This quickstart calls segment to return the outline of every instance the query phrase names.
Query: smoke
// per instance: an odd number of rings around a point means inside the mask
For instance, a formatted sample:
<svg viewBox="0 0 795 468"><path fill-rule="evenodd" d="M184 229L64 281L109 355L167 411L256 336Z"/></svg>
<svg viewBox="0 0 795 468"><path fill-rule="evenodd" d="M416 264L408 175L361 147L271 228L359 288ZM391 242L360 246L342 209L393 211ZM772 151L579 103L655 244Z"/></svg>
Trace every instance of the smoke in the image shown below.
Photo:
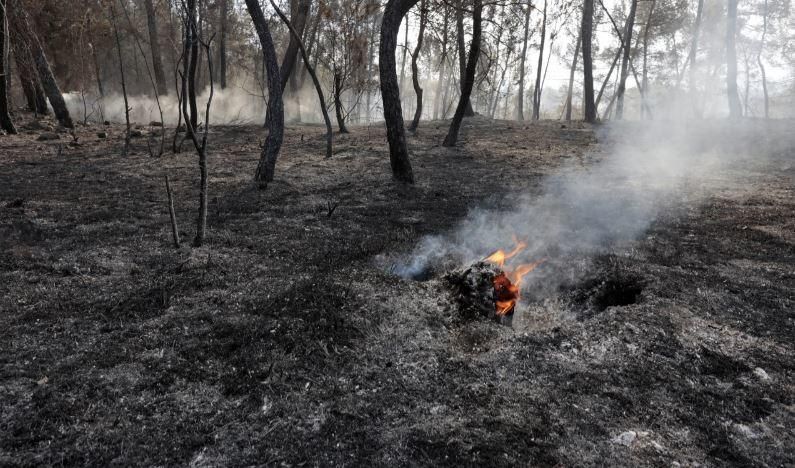
<svg viewBox="0 0 795 468"><path fill-rule="evenodd" d="M215 88L210 111L210 125L231 125L264 124L267 100L255 91L249 91L242 87L230 87L223 89ZM107 95L102 98L86 94L85 98L78 92L64 94L68 109L72 116L80 121L100 122L104 121L125 122L125 112L123 95L116 93ZM294 116L305 122L322 122L317 96L313 89L305 88L300 91L285 96L285 110L287 118ZM152 96L144 95L128 96L128 103L130 110L130 118L133 123L145 125L153 121L161 121L158 103ZM165 125L176 125L179 114L179 104L175 94L159 97ZM204 121L205 109L210 90L208 86L197 97L197 106L199 110L200 121Z"/></svg>
<svg viewBox="0 0 795 468"><path fill-rule="evenodd" d="M754 124L722 126L712 123L658 121L654 124L637 122L613 124L597 132L604 152L588 154L591 163L572 162L544 181L540 196L514 195L512 208L505 210L475 209L449 234L423 238L410 255L394 266L395 272L403 277L421 277L431 270L448 268L453 265L465 265L483 258L499 248L510 250L513 246L512 236L527 243L528 247L517 256L516 262L529 262L543 258L552 259L595 254L613 249L617 244L636 239L644 233L663 210L673 210L695 204L706 195L729 181L724 170L732 163L747 157L760 158L771 150L765 146L775 139L754 128ZM534 274L543 276L545 268L541 268Z"/></svg>

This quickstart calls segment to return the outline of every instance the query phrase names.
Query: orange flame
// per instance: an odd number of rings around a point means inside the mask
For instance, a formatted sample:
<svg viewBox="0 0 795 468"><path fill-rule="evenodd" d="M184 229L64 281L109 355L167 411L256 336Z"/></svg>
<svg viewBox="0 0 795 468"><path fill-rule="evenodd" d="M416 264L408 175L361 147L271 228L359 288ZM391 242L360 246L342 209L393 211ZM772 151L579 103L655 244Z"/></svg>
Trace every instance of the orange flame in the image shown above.
<svg viewBox="0 0 795 468"><path fill-rule="evenodd" d="M511 270L507 270L499 274L493 279L493 283L495 295L495 303L496 315L501 316L507 315L513 311L520 297L520 289L524 276L530 273L537 267L546 261L546 259L542 259L535 262L526 264L520 264ZM506 261L519 253L527 247L527 243L517 240L514 235L513 240L516 245L512 251L508 253L501 249L488 256L485 260L494 264L503 269Z"/></svg>

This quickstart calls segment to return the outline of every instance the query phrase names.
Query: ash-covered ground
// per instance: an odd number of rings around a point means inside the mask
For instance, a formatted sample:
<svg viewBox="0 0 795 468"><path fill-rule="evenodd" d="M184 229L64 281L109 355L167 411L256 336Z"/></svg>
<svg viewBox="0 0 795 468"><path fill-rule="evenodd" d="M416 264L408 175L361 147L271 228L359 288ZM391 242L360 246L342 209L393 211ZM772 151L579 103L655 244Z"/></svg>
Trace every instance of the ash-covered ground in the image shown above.
<svg viewBox="0 0 795 468"><path fill-rule="evenodd" d="M146 151L148 128L133 140L134 154L121 158L122 127L78 127L76 145L67 133L39 142L46 130L29 124L25 133L0 139L0 466L79 465L306 466L439 465L459 466L728 465L787 466L795 464L795 216L795 139L791 122L743 122L742 130L713 124L717 150L750 152L695 184L686 184L640 236L588 253L566 252L538 268L577 270L572 280L545 287L529 280L511 327L462 315L458 303L438 272L415 281L391 273L389 263L409 255L424 237L452 232L474 208L509 209L516 193L540 195L546 179L561 169L588 172L610 153L614 140L642 123L615 128L491 121L480 117L467 120L457 149L439 147L448 125L428 121L409 139L417 184L405 187L391 182L383 127L354 127L351 135L337 135L334 158L324 161L323 127L289 125L275 183L262 192L250 185L264 133L260 127L214 127L210 135L210 212L206 247L173 249L163 176L171 175L180 229L187 245L194 231L198 177L197 160L186 143L184 153L153 158Z"/></svg>

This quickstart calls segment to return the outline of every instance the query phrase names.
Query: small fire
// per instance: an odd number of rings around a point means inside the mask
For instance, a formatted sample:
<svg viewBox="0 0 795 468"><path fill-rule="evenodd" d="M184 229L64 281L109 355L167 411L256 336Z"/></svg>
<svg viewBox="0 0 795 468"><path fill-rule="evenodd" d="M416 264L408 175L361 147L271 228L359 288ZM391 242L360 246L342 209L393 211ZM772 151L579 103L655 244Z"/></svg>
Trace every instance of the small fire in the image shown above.
<svg viewBox="0 0 795 468"><path fill-rule="evenodd" d="M517 302L520 298L520 288L523 277L547 260L542 259L532 263L525 264L521 264L510 270L505 269L505 262L515 256L527 247L526 243L518 240L514 235L513 241L516 245L512 251L507 253L501 249L488 256L485 260L494 264L505 270L493 279L493 283L495 296L495 306L497 316L504 316L513 312Z"/></svg>

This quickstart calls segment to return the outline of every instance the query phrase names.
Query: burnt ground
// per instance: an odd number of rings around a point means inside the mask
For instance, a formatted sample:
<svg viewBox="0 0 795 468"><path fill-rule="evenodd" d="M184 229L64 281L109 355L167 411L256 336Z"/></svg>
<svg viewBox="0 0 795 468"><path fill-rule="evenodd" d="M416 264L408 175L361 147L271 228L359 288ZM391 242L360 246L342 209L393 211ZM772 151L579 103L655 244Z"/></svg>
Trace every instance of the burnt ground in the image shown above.
<svg viewBox="0 0 795 468"><path fill-rule="evenodd" d="M289 126L276 180L265 192L252 189L250 181L264 134L258 126L212 128L209 233L205 248L171 247L163 174L172 176L183 244L191 244L198 174L193 152L150 158L144 138L133 139L134 154L120 158L121 127L110 126L108 139L96 138L100 127L80 127L78 147L66 133L52 141L37 141L40 128L0 141L0 465L189 465L196 466L279 465L710 465L791 466L795 461L795 410L793 392L795 317L795 144L783 143L763 161L739 162L714 178L732 180L696 204L664 212L641 238L585 262L583 281L522 303L511 328L486 320L462 320L453 297L440 280L414 281L393 276L373 259L410 250L424 235L448 232L475 206L501 207L513 191L538 192L543 178L564 164L591 166L608 143L588 127L550 122L532 125L475 118L465 125L461 145L454 150L438 147L447 125L427 122L410 142L418 184L408 188L390 182L384 135L380 127L353 127L353 134L337 137L334 158L324 161L321 127ZM777 122L759 130L759 138L783 141L793 122Z"/></svg>

